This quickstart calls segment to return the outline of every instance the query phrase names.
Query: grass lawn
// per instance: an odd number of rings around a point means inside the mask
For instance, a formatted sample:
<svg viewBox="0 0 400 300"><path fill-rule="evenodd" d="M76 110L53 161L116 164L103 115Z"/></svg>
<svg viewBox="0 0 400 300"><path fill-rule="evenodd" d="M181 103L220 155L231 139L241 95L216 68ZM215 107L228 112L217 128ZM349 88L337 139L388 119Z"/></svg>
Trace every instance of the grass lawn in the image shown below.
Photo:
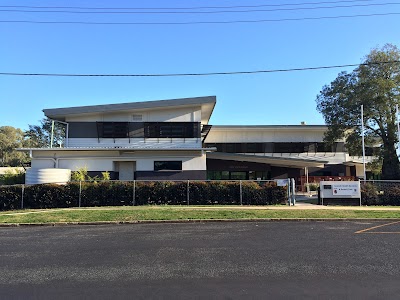
<svg viewBox="0 0 400 300"><path fill-rule="evenodd" d="M0 212L0 223L46 223L69 222L123 222L149 220L192 220L215 219L268 219L313 218L369 218L373 219L378 218L400 218L400 210L391 210L386 211L380 210L363 210L337 209L333 210L319 209L299 209L291 210L282 208L266 209L262 209L255 207L247 208L237 207L192 207L170 206L141 206L137 207L110 207L88 208L55 209L41 210L24 210Z"/></svg>

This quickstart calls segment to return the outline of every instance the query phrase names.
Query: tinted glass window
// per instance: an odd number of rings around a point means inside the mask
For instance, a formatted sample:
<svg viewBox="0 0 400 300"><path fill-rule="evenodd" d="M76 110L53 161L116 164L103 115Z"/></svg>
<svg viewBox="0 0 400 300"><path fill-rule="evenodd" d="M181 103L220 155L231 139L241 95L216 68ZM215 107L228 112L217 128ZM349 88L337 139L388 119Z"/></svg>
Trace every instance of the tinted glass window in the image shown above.
<svg viewBox="0 0 400 300"><path fill-rule="evenodd" d="M154 164L154 169L155 171L168 170L182 170L182 161L155 161Z"/></svg>

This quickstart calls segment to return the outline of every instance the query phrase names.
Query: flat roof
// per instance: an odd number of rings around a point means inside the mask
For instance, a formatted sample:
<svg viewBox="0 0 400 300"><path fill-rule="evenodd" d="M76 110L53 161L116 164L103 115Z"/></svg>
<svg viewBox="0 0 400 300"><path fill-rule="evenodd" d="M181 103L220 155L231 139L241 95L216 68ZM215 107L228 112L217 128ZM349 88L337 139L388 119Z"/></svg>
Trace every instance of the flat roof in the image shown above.
<svg viewBox="0 0 400 300"><path fill-rule="evenodd" d="M212 129L317 129L324 130L328 129L326 125L213 125Z"/></svg>
<svg viewBox="0 0 400 300"><path fill-rule="evenodd" d="M98 113L105 113L122 111L127 110L142 110L159 108L163 108L197 106L201 106L202 114L202 123L207 124L210 118L216 103L216 96L202 96L204 97L181 98L177 99L159 100L151 101L133 102L112 104L96 105L72 107L59 108L43 109L44 114L51 119L65 121L65 117L68 115L74 115Z"/></svg>

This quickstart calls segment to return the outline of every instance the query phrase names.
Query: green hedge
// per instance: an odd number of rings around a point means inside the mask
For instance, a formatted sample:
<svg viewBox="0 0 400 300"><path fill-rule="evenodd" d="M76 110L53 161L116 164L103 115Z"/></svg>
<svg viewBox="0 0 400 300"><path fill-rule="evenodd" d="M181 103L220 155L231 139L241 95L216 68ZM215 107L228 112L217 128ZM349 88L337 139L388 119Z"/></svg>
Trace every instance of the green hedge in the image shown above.
<svg viewBox="0 0 400 300"><path fill-rule="evenodd" d="M134 182L104 181L102 182L83 182L81 186L82 191L80 199L82 207L101 206L146 205L152 204L159 205L167 204L172 205L187 205L188 193L187 182L135 182L135 200L133 196ZM79 193L80 187L79 182L72 182L64 185L49 184L26 186L24 190L23 208L56 208L75 207L79 206ZM229 182L217 181L207 182L195 181L189 183L189 205L199 205L226 204L237 205L241 203L239 182ZM265 205L286 203L286 188L277 186L273 183L260 184L253 182L242 182L242 205ZM22 186L0 186L0 210L8 210L21 208L22 194Z"/></svg>
<svg viewBox="0 0 400 300"><path fill-rule="evenodd" d="M368 183L361 186L362 205L387 205L400 206L400 186L383 186L379 188L371 183Z"/></svg>

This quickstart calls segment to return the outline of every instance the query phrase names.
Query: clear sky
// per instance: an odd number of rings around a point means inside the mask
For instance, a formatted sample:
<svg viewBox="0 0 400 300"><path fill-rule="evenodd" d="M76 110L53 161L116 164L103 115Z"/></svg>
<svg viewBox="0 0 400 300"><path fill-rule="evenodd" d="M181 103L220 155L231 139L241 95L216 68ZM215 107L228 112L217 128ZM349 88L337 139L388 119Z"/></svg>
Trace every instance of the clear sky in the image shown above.
<svg viewBox="0 0 400 300"><path fill-rule="evenodd" d="M390 43L400 46L400 0L359 1L317 0L174 0L166 1L156 0L140 1L116 0L112 1L56 0L0 0L0 21L42 21L150 23L257 20L282 20L269 22L214 24L158 25L112 25L74 24L0 23L0 72L96 74L144 74L222 72L296 68L360 63L372 48ZM217 104L210 123L215 125L226 124L242 125L259 124L299 124L302 120L310 124L324 124L323 118L316 110L315 98L324 84L329 84L341 70L350 71L354 68L244 75L186 77L137 78L83 77L46 77L0 76L0 126L8 125L24 129L44 117L42 109L62 107L156 100L213 95L217 96ZM96 9L7 7L13 5L30 6L107 8L158 8L139 11L150 13L87 14L82 12L111 11ZM294 20L283 20L358 15L393 14L365 17ZM255 6L236 8L180 9L211 6ZM248 12L186 13L221 11L243 10ZM164 11L185 13L157 14ZM49 11L54 12L26 12L26 10ZM353 6L320 9L329 6ZM137 10L114 10L132 12ZM306 2L315 4L297 5ZM176 8L167 10L161 8Z"/></svg>

